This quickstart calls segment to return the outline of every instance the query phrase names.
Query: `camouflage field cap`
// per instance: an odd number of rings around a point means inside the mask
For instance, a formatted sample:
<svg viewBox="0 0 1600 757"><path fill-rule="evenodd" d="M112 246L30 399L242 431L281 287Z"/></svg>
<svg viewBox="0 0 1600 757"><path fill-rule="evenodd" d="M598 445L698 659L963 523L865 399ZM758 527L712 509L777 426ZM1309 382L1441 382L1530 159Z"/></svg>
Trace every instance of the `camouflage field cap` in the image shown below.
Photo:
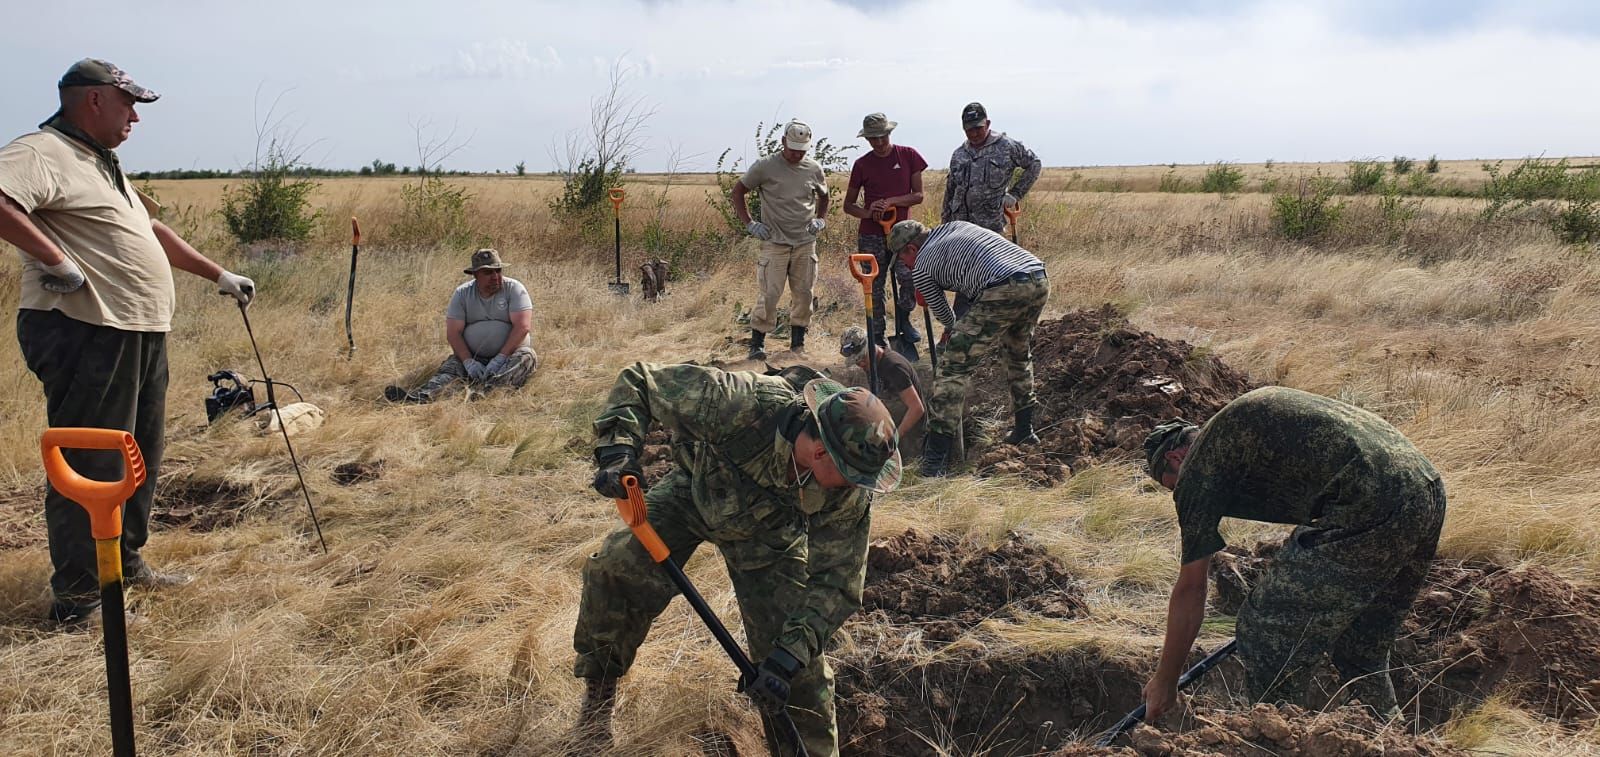
<svg viewBox="0 0 1600 757"><path fill-rule="evenodd" d="M463 272L470 275L481 269L487 269L498 270L504 267L498 252L494 249L484 248L476 251L472 254L470 267L463 269Z"/></svg>
<svg viewBox="0 0 1600 757"><path fill-rule="evenodd" d="M1179 418L1158 425L1145 439L1144 448L1147 460L1147 474L1159 483L1165 471L1165 456L1169 451L1181 447L1190 430L1199 428L1193 424Z"/></svg>
<svg viewBox="0 0 1600 757"><path fill-rule="evenodd" d="M58 82L58 88L63 89L71 87L111 85L120 89L134 97L137 102L146 103L154 102L160 97L158 93L136 84L128 74L110 62L99 59L85 58L72 65Z"/></svg>
<svg viewBox="0 0 1600 757"><path fill-rule="evenodd" d="M881 493L891 492L900 482L902 469L896 426L887 408L864 387L847 388L831 379L816 379L806 385L803 394L806 403L817 420L823 446L845 479L858 487Z"/></svg>
<svg viewBox="0 0 1600 757"><path fill-rule="evenodd" d="M889 120L883 112L869 114L864 118L862 128L857 136L868 138L886 137L898 126L897 122Z"/></svg>
<svg viewBox="0 0 1600 757"><path fill-rule="evenodd" d="M907 220L896 223L891 229L886 244L890 251L897 254L901 252L907 244L928 230L924 224L914 220Z"/></svg>
<svg viewBox="0 0 1600 757"><path fill-rule="evenodd" d="M964 129L968 129L983 125L988 118L985 106L978 102L971 102L964 107L962 111L962 124Z"/></svg>
<svg viewBox="0 0 1600 757"><path fill-rule="evenodd" d="M841 334L840 353L843 357L852 358L858 355L865 349L867 342L867 336L865 330L858 326L850 326Z"/></svg>

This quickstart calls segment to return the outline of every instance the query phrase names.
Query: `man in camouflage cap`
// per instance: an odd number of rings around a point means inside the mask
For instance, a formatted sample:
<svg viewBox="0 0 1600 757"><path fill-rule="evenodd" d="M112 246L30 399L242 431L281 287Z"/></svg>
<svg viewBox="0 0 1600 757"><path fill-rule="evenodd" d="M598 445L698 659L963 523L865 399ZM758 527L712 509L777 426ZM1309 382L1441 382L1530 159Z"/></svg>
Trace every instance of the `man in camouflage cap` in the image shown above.
<svg viewBox="0 0 1600 757"><path fill-rule="evenodd" d="M972 101L964 107L961 115L962 127L967 139L954 150L950 161L940 219L941 223L966 221L998 233L1004 233L1005 223L1004 210L1017 207L1042 173L1042 162L1033 151L1004 133L993 133L985 105ZM964 315L970 302L958 293L955 306L956 315ZM1018 168L1022 175L1011 181Z"/></svg>
<svg viewBox="0 0 1600 757"><path fill-rule="evenodd" d="M1434 557L1446 509L1445 489L1435 468L1397 429L1372 413L1341 402L1289 388L1267 387L1245 394L1223 408L1201 428L1179 420L1159 426L1145 441L1149 475L1174 493L1181 537L1181 568L1170 599L1165 640L1157 670L1143 689L1150 720L1158 717L1176 703L1177 682L1204 616L1210 556L1226 546L1217 528L1223 517L1297 525L1248 597L1237 618L1238 654L1245 668L1248 691L1253 701L1291 701L1319 709L1324 702L1309 700L1308 686L1329 652L1349 695L1387 716L1398 715L1396 695L1388 673L1390 648Z"/></svg>
<svg viewBox="0 0 1600 757"><path fill-rule="evenodd" d="M838 755L833 699L833 674L822 654L831 635L861 606L872 492L891 492L902 473L894 424L883 404L863 388L847 388L827 379L812 379L800 390L784 378L698 366L636 363L620 374L595 424L596 491L609 499L627 496L620 483L627 474L642 478L639 458L647 433L654 425L671 432L674 469L645 493L649 521L682 566L702 542L715 543L724 558L740 608L752 660L760 660L760 679L744 684L770 708L786 706L812 756ZM574 637L575 675L586 680L586 696L575 735L596 748L608 743L617 679L628 671L654 619L666 608L677 589L625 527L609 535L583 567L583 593ZM781 743L770 719L763 715L769 746L779 755Z"/></svg>

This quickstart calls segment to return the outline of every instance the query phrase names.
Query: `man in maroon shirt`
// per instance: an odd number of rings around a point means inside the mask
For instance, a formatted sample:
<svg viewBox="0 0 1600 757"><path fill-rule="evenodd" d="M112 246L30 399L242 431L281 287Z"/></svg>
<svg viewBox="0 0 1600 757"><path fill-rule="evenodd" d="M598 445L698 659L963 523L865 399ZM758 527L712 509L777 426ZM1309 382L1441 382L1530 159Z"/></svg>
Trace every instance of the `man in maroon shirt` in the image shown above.
<svg viewBox="0 0 1600 757"><path fill-rule="evenodd" d="M883 229L878 219L892 210L895 222L910 219L910 207L924 202L922 172L928 166L921 155L911 147L891 144L891 134L897 123L889 120L882 112L865 116L859 136L865 138L872 150L855 161L850 175L844 207L845 214L861 219L858 232L858 250L876 255L881 271L892 271L898 284L896 303L896 335L906 339L914 347L922 338L912 325L911 318L915 307L914 290L909 269L887 250ZM885 338L885 316L884 287L887 276L880 275L874 282L873 299L875 340L882 346Z"/></svg>

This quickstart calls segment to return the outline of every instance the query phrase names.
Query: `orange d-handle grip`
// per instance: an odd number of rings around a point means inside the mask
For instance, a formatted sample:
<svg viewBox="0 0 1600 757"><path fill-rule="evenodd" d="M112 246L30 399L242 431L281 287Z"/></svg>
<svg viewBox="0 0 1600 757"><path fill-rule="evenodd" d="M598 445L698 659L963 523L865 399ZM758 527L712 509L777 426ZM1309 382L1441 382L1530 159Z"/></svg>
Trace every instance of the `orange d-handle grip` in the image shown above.
<svg viewBox="0 0 1600 757"><path fill-rule="evenodd" d="M1009 222L1014 226L1018 217L1021 215L1022 211L1023 210L1019 202L1017 205L1011 208L1004 208L1003 213Z"/></svg>
<svg viewBox="0 0 1600 757"><path fill-rule="evenodd" d="M625 499L616 499L616 505L620 515L640 543L657 563L665 562L670 556L671 552L647 520L647 507L638 478L631 475L627 475L622 478L622 484L629 497Z"/></svg>
<svg viewBox="0 0 1600 757"><path fill-rule="evenodd" d="M625 199L625 190L621 188L614 188L607 191L607 196L614 209L614 213L620 213L620 209Z"/></svg>
<svg viewBox="0 0 1600 757"><path fill-rule="evenodd" d="M122 430L94 428L51 428L44 433L41 444L45 470L52 486L64 496L84 507L90 517L92 535L97 540L115 539L121 535L122 506L147 479L147 470L138 446L132 435ZM125 465L123 477L121 481L96 481L83 477L71 468L63 454L64 449L116 450L121 452Z"/></svg>
<svg viewBox="0 0 1600 757"><path fill-rule="evenodd" d="M869 253L857 253L849 256L850 272L862 284L868 317L872 315L873 306L872 297L872 283L879 274L879 266L876 257Z"/></svg>
<svg viewBox="0 0 1600 757"><path fill-rule="evenodd" d="M889 207L883 212L877 215L876 220L883 230L886 244L889 236L898 216L898 208L894 207Z"/></svg>

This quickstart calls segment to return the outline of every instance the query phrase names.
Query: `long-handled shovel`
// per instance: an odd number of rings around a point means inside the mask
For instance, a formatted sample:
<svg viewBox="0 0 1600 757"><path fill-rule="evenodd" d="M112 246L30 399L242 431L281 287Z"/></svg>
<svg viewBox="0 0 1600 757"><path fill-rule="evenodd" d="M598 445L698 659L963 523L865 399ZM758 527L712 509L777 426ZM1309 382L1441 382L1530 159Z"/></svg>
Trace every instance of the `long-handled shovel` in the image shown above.
<svg viewBox="0 0 1600 757"><path fill-rule="evenodd" d="M648 510L638 479L631 475L623 476L622 484L628 495L627 499L615 499L616 506L622 519L654 561L661 565L670 578L738 668L741 675L741 687L747 682L755 681L759 674L758 669L692 584L679 566L670 559L670 551L647 520ZM767 713L779 726L785 740L789 742L800 757L806 757L807 751L796 727L786 708Z"/></svg>
<svg viewBox="0 0 1600 757"><path fill-rule="evenodd" d="M1020 203L1012 208L1004 208L1003 212L1008 222L1011 232L1011 241L1015 244L1021 244L1018 240L1018 230L1019 220L1022 210Z"/></svg>
<svg viewBox="0 0 1600 757"><path fill-rule="evenodd" d="M869 389L876 396L879 386L876 357L870 352L876 344L875 335L873 331L873 282L880 272L876 256L870 253L857 253L849 256L850 272L862 285L864 293L868 350Z"/></svg>
<svg viewBox="0 0 1600 757"><path fill-rule="evenodd" d="M351 220L352 230L352 246L349 279L347 293L347 304L345 320L347 339L349 345L347 358L352 358L356 348L353 338L352 318L353 312L353 300L355 289L360 240L360 231L357 219L353 216Z"/></svg>
<svg viewBox="0 0 1600 757"><path fill-rule="evenodd" d="M908 339L900 330L902 321L898 314L899 301L898 288L898 278L895 274L895 256L891 253L885 274L889 280L896 309L896 335L887 341L908 360L915 361L919 358L916 343ZM897 208L889 207L875 219L884 232L885 246L898 214Z"/></svg>
<svg viewBox="0 0 1600 757"><path fill-rule="evenodd" d="M123 505L146 480L147 470L137 443L129 432L113 429L87 428L54 428L46 431L41 440L44 465L49 481L56 491L79 504L88 514L95 545L102 604L102 622L113 752L116 757L132 757L135 753L132 702L120 550ZM97 481L86 478L74 471L63 455L63 449L120 451L125 465L121 481Z"/></svg>
<svg viewBox="0 0 1600 757"><path fill-rule="evenodd" d="M625 191L621 188L614 188L607 191L607 196L613 207L614 213L616 269L616 280L608 283L608 287L612 293L626 296L630 290L630 284L621 278L620 238L620 210L625 198Z"/></svg>
<svg viewBox="0 0 1600 757"><path fill-rule="evenodd" d="M1193 667L1181 675L1176 687L1181 690L1189 686L1235 651L1237 643L1236 639L1231 639L1207 656ZM1108 747L1121 734L1131 729L1144 719L1146 712L1146 706L1141 704L1106 731L1093 744L1098 747Z"/></svg>

